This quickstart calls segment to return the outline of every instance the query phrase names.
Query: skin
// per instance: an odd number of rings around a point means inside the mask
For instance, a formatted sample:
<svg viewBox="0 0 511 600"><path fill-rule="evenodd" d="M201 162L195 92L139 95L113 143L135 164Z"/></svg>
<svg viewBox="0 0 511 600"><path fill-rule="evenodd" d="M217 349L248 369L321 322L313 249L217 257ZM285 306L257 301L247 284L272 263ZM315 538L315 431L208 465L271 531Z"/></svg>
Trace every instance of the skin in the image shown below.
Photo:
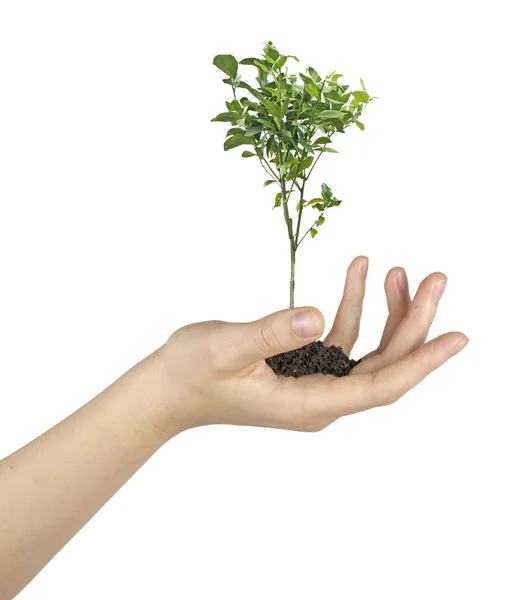
<svg viewBox="0 0 511 600"><path fill-rule="evenodd" d="M319 432L340 417L371 408L390 405L463 348L469 340L462 332L450 332L425 342L447 279L440 271L423 279L412 301L405 271L397 266L389 271L384 283L389 313L378 348L364 357L346 378L313 374L297 378L276 376L263 359L302 346L322 337L325 318L314 306L285 309L249 323L209 321L187 325L174 332L165 344L131 368L115 382L73 414L13 454L0 461L0 600L12 599L162 445L185 429L212 424L246 425ZM347 271L344 291L332 329L324 339L325 345L341 345L349 355L358 337L368 265L367 258L361 255L353 260ZM312 327L307 333L302 317L297 335L292 326L295 315L310 317Z"/></svg>

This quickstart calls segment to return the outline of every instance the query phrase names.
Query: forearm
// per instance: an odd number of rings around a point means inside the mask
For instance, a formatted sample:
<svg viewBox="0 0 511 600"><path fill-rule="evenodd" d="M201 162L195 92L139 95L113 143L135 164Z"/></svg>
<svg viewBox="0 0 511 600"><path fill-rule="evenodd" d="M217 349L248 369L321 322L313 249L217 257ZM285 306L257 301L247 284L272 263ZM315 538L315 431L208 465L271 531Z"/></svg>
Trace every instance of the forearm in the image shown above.
<svg viewBox="0 0 511 600"><path fill-rule="evenodd" d="M133 367L87 404L35 440L0 462L0 600L10 599L21 590L115 493L169 438L179 432L178 427L170 436L161 432L151 423L151 399L168 392L163 383L164 375L157 351Z"/></svg>

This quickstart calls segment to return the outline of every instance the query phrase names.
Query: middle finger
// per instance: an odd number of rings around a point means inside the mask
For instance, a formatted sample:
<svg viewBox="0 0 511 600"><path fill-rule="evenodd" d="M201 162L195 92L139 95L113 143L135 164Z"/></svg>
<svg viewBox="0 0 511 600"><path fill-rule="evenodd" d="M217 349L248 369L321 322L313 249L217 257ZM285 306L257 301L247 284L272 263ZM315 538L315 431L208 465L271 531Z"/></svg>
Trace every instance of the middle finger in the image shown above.
<svg viewBox="0 0 511 600"><path fill-rule="evenodd" d="M405 318L400 323L386 348L381 353L371 357L361 363L354 368L354 374L373 371L381 368L397 360L419 348L426 340L430 327L435 316L439 301L444 291L447 280L446 274L439 272L435 272L426 277L419 286Z"/></svg>

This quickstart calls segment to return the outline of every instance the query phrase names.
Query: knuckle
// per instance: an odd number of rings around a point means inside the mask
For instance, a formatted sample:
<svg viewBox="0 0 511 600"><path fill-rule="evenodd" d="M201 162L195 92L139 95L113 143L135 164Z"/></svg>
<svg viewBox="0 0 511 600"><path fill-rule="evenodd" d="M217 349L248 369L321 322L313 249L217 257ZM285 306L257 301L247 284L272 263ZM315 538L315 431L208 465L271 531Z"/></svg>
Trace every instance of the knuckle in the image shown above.
<svg viewBox="0 0 511 600"><path fill-rule="evenodd" d="M369 373L371 380L370 378L370 382L373 392L373 394L376 393L378 389L379 383L378 371L372 371Z"/></svg>
<svg viewBox="0 0 511 600"><path fill-rule="evenodd" d="M329 425L331 421L327 421L324 415L319 414L316 408L308 401L309 397L305 389L301 394L300 402L296 402L296 408L293 423L293 428L297 431L311 433L315 433L321 431Z"/></svg>
<svg viewBox="0 0 511 600"><path fill-rule="evenodd" d="M373 397L376 400L375 405L378 406L388 406L392 404L396 399L390 391L386 389L381 380L381 375L379 371L371 371L370 374L371 378L370 382L373 392Z"/></svg>
<svg viewBox="0 0 511 600"><path fill-rule="evenodd" d="M203 351L204 353L202 357L197 357L197 360L202 360L205 366L209 366L211 370L221 372L227 370L230 363L232 354L229 350L232 344L221 335L217 328L212 328L207 334L201 342L201 346L203 343ZM217 322L219 327L224 322Z"/></svg>
<svg viewBox="0 0 511 600"><path fill-rule="evenodd" d="M273 320L264 320L259 326L255 328L254 335L254 342L259 350L264 353L281 353L286 350L279 338L275 330Z"/></svg>
<svg viewBox="0 0 511 600"><path fill-rule="evenodd" d="M375 363L374 367L374 371L375 373L386 365L388 361L388 351L384 350L380 352L377 350L373 356L372 359Z"/></svg>
<svg viewBox="0 0 511 600"><path fill-rule="evenodd" d="M409 327L429 327L433 321L435 312L435 308L432 304L422 305L420 303L412 304L411 310L405 318L404 321Z"/></svg>
<svg viewBox="0 0 511 600"><path fill-rule="evenodd" d="M282 411L281 418L288 428L297 431L306 431L318 424L316 423L307 407L303 391L299 396L300 397L295 396L282 407Z"/></svg>
<svg viewBox="0 0 511 600"><path fill-rule="evenodd" d="M324 430L330 423L324 422L319 423L315 422L313 424L299 430L308 433L318 433Z"/></svg>
<svg viewBox="0 0 511 600"><path fill-rule="evenodd" d="M294 403L292 408L288 412L287 417L287 421L290 426L293 430L300 431L307 426L307 419L302 406L298 403Z"/></svg>
<svg viewBox="0 0 511 600"><path fill-rule="evenodd" d="M294 402L289 402L278 403L272 407L271 420L280 428L291 430L295 430L300 421L300 416Z"/></svg>

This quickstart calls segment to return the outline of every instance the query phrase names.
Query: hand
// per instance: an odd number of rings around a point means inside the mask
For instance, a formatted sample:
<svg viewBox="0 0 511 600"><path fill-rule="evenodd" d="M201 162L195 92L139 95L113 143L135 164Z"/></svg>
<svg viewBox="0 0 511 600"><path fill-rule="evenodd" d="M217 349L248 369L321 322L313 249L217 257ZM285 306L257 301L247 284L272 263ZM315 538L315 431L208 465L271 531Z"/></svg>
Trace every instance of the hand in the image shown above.
<svg viewBox="0 0 511 600"><path fill-rule="evenodd" d="M432 273L422 281L412 301L409 295L407 277L403 268L395 267L387 273L385 285L389 314L378 348L369 354L345 377L317 374L298 377L277 376L263 359L279 353L295 349L318 339L324 331L324 317L315 307L284 309L252 322L234 323L219 321L206 321L185 326L177 330L159 350L165 375L170 385L169 397L152 406L155 426L171 435L177 431L206 424L230 424L272 427L305 431L320 431L341 416L376 407L392 404L466 345L469 339L460 332L447 333L425 342L447 279L442 272ZM353 260L347 271L344 293L331 330L323 341L325 345L340 345L349 356L358 337L368 264L366 256L359 256Z"/></svg>

